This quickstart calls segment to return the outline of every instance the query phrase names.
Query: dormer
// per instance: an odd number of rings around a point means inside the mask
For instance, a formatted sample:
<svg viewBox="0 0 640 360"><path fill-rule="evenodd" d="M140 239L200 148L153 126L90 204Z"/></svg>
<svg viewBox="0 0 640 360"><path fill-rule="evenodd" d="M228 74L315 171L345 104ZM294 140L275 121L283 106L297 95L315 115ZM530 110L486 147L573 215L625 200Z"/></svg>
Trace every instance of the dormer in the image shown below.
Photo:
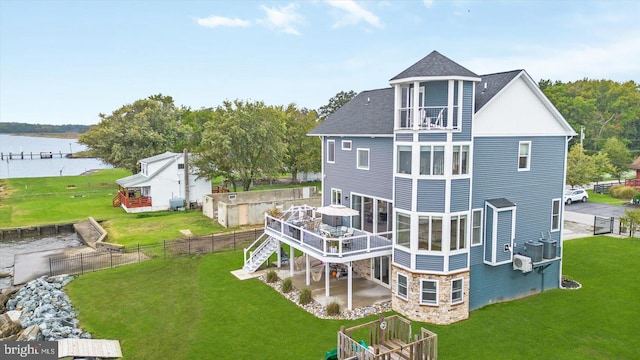
<svg viewBox="0 0 640 360"><path fill-rule="evenodd" d="M479 76L437 52L434 51L390 80L390 84L394 89L394 131L438 131L443 132L461 131L463 122L462 104L469 102L469 108L472 108L474 83L481 81Z"/></svg>

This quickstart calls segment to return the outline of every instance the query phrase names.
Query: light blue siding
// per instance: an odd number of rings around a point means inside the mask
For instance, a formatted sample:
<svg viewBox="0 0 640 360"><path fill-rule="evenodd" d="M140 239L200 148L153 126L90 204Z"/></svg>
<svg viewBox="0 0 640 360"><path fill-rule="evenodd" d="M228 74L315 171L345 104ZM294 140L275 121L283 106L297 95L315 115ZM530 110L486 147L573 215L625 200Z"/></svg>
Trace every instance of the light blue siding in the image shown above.
<svg viewBox="0 0 640 360"><path fill-rule="evenodd" d="M416 270L423 271L444 271L444 256L432 255L416 255Z"/></svg>
<svg viewBox="0 0 640 360"><path fill-rule="evenodd" d="M413 134L411 133L398 133L394 136L396 136L396 141L403 142L412 142L413 140Z"/></svg>
<svg viewBox="0 0 640 360"><path fill-rule="evenodd" d="M468 267L468 254L464 253L463 254L459 254L453 255L449 257L449 271L452 271L464 269Z"/></svg>
<svg viewBox="0 0 640 360"><path fill-rule="evenodd" d="M469 211L470 197L469 191L470 183L470 179L466 178L467 179L451 179L451 199L450 212Z"/></svg>
<svg viewBox="0 0 640 360"><path fill-rule="evenodd" d="M512 232L512 210L507 211L498 212L497 237L498 238L494 240L497 242L496 254L496 262L500 262L507 261L511 259L511 251L504 252L504 244L511 244Z"/></svg>
<svg viewBox="0 0 640 360"><path fill-rule="evenodd" d="M400 248L396 247L394 248L393 259L393 263L403 266L407 268L410 268L411 262L411 256L409 252L407 251L401 250Z"/></svg>
<svg viewBox="0 0 640 360"><path fill-rule="evenodd" d="M492 262L492 251L494 239L493 234L493 220L494 212L492 207L486 207L485 210L486 215L485 216L485 233L484 256L484 261Z"/></svg>
<svg viewBox="0 0 640 360"><path fill-rule="evenodd" d="M435 133L432 131L428 132L420 132L418 138L420 142L446 142L447 138L447 134L442 132L435 132Z"/></svg>
<svg viewBox="0 0 640 360"><path fill-rule="evenodd" d="M405 210L411 210L412 194L413 191L412 186L412 181L411 179L396 177L395 190L394 207Z"/></svg>
<svg viewBox="0 0 640 360"><path fill-rule="evenodd" d="M421 179L418 180L417 199L417 211L422 212L444 212L445 208L445 180L429 180Z"/></svg>
<svg viewBox="0 0 640 360"><path fill-rule="evenodd" d="M462 141L470 141L472 132L472 117L473 109L472 104L473 86L474 88L473 82L465 81L463 85L463 93L462 116L462 131L459 133L453 133L453 142Z"/></svg>

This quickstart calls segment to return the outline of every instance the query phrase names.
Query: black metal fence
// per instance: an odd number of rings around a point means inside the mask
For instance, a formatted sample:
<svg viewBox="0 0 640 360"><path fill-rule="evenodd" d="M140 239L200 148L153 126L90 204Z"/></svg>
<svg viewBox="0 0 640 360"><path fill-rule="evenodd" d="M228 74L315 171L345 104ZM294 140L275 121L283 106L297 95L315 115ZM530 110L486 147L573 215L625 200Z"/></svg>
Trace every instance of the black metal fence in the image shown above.
<svg viewBox="0 0 640 360"><path fill-rule="evenodd" d="M594 193L603 194L608 194L610 189L613 185L616 185L613 183L606 183L604 184L595 184L593 187L593 189Z"/></svg>
<svg viewBox="0 0 640 360"><path fill-rule="evenodd" d="M606 217L594 216L594 235L609 234L614 233L614 227L615 217Z"/></svg>
<svg viewBox="0 0 640 360"><path fill-rule="evenodd" d="M83 274L89 272L111 268L118 266L140 262L155 258L165 258L178 256L207 254L217 252L233 251L244 248L253 242L263 233L263 229L255 229L246 231L239 231L175 240L171 240L148 244L139 244L122 248L116 251L99 251L63 257L49 257L49 276L64 274Z"/></svg>

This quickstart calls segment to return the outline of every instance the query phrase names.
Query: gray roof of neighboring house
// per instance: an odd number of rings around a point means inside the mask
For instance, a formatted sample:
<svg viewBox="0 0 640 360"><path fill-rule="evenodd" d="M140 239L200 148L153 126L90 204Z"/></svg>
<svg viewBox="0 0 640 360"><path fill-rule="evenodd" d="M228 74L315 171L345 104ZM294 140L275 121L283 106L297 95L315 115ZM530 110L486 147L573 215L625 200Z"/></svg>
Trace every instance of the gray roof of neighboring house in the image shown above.
<svg viewBox="0 0 640 360"><path fill-rule="evenodd" d="M339 134L380 135L391 135L393 131L394 91L392 87L382 89L363 91L309 132L309 135L332 135Z"/></svg>
<svg viewBox="0 0 640 360"><path fill-rule="evenodd" d="M126 188L142 184L150 180L150 177L145 176L140 173L123 178L118 179L117 178L116 183L124 188Z"/></svg>
<svg viewBox="0 0 640 360"><path fill-rule="evenodd" d="M432 51L431 53L391 79L390 81L407 78L437 76L452 76L475 77L479 76L453 61L436 51Z"/></svg>
<svg viewBox="0 0 640 360"><path fill-rule="evenodd" d="M154 162L174 157L178 155L182 155L179 153L175 153L167 151L167 152L139 160L141 162L151 163Z"/></svg>
<svg viewBox="0 0 640 360"><path fill-rule="evenodd" d="M483 75L481 75L481 82L476 83L475 96L475 112L479 111L486 103L490 100L521 72L524 70L512 70L512 71Z"/></svg>

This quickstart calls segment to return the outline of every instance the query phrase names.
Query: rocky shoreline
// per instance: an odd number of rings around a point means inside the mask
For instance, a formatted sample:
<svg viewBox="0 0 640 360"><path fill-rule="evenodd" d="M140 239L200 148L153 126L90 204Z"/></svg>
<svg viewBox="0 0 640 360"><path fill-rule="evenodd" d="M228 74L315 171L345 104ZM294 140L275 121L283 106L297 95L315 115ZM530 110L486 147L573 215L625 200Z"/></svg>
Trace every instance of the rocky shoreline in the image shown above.
<svg viewBox="0 0 640 360"><path fill-rule="evenodd" d="M62 289L75 277L67 275L49 277L44 276L29 282L19 289L7 289L0 296L0 341L25 340L41 340L52 341L65 338L78 338L91 339L91 334L84 332L78 326L79 321L68 297Z"/></svg>

